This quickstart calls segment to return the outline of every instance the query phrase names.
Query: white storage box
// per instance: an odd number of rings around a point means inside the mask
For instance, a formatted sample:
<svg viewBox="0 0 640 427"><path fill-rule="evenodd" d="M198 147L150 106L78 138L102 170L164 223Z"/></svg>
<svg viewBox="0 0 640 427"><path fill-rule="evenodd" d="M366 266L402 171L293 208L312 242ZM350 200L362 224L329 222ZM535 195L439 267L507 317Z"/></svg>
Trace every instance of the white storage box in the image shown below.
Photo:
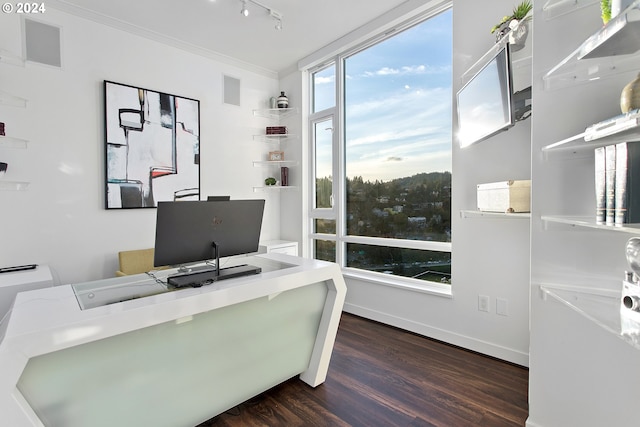
<svg viewBox="0 0 640 427"><path fill-rule="evenodd" d="M530 212L531 180L510 180L500 182L481 184L477 184L477 206L479 211L512 213L521 212Z"/></svg>

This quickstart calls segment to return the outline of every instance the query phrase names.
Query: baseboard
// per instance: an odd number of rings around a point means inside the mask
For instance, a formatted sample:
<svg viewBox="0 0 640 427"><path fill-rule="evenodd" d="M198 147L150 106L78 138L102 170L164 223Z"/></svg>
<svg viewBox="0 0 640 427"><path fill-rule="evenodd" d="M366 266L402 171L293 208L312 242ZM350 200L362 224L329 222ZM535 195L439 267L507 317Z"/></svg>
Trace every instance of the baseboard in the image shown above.
<svg viewBox="0 0 640 427"><path fill-rule="evenodd" d="M530 422L530 417L526 420L525 425L525 427L542 427L542 426L531 421Z"/></svg>
<svg viewBox="0 0 640 427"><path fill-rule="evenodd" d="M493 357L522 366L528 367L529 363L529 354L525 353L474 338L431 326L366 308L352 304L345 303L343 310L348 313L356 315L428 337Z"/></svg>

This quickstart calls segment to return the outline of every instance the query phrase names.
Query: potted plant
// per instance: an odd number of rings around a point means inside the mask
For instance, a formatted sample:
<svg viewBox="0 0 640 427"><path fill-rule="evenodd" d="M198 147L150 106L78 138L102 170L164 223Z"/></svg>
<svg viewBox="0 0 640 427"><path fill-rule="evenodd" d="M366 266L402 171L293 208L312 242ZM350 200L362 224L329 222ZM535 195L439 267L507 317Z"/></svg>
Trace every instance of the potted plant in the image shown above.
<svg viewBox="0 0 640 427"><path fill-rule="evenodd" d="M530 0L524 0L514 8L511 15L504 16L498 24L494 25L491 29L491 33L496 35L496 41L500 40L510 31L517 26L525 29L523 34L519 35L518 39L520 39L527 34L526 25L518 25L521 21L531 19L526 15L531 11L533 6ZM518 42L524 44L524 39Z"/></svg>

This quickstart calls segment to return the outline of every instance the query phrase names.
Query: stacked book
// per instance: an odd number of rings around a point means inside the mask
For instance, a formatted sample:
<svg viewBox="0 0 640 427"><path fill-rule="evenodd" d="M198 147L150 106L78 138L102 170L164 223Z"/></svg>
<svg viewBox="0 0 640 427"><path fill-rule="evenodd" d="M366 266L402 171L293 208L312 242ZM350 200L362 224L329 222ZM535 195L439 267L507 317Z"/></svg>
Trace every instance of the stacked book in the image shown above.
<svg viewBox="0 0 640 427"><path fill-rule="evenodd" d="M269 135L282 135L287 134L287 127L285 126L270 126L266 127L266 134Z"/></svg>
<svg viewBox="0 0 640 427"><path fill-rule="evenodd" d="M632 223L640 223L640 142L626 142L618 144L595 148L595 182L596 204L596 222L600 224L615 225L619 226Z"/></svg>

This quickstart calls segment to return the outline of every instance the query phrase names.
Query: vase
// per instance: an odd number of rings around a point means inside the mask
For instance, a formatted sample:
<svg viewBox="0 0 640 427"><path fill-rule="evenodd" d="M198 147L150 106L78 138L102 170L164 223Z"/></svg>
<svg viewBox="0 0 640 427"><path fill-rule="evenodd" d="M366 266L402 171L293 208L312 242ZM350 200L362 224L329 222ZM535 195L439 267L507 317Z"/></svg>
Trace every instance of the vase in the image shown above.
<svg viewBox="0 0 640 427"><path fill-rule="evenodd" d="M511 45L511 51L517 51L523 49L528 35L528 19L526 18L522 21L512 20L509 25L511 31L508 32L509 42Z"/></svg>
<svg viewBox="0 0 640 427"><path fill-rule="evenodd" d="M621 94L620 101L620 106L622 113L627 113L632 110L640 108L640 72L637 77L626 85L623 89Z"/></svg>
<svg viewBox="0 0 640 427"><path fill-rule="evenodd" d="M277 99L277 107L280 108L288 108L289 104L288 97L286 96L284 91L282 91L280 96Z"/></svg>

